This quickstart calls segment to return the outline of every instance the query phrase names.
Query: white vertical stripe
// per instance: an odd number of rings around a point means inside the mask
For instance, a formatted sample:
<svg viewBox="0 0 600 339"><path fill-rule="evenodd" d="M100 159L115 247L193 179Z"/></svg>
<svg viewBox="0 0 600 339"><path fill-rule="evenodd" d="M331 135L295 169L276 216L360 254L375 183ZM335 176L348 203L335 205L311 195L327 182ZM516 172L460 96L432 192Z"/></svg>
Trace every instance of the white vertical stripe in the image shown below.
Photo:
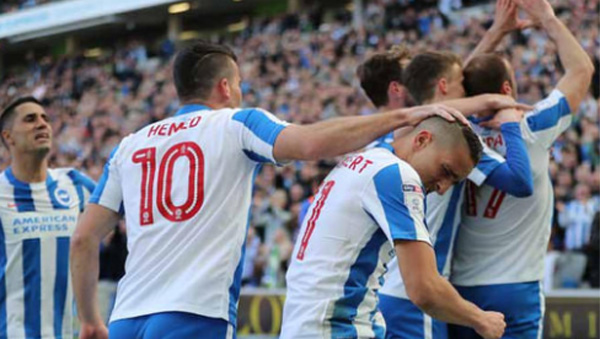
<svg viewBox="0 0 600 339"><path fill-rule="evenodd" d="M226 339L233 339L233 326L230 324L228 324L227 328Z"/></svg>
<svg viewBox="0 0 600 339"><path fill-rule="evenodd" d="M432 339L433 326L433 322L431 317L428 315L424 313L423 314L424 336L424 339Z"/></svg>
<svg viewBox="0 0 600 339"><path fill-rule="evenodd" d="M41 331L42 337L47 336L54 336L54 331L53 325L54 321L54 292L56 268L56 238L46 238L44 239L40 239L40 247L41 281Z"/></svg>
<svg viewBox="0 0 600 339"><path fill-rule="evenodd" d="M537 284L539 284L539 291L540 311L541 316L540 318L537 339L542 339L543 329L544 324L545 304L545 297L543 293L542 283L541 281Z"/></svg>
<svg viewBox="0 0 600 339"><path fill-rule="evenodd" d="M22 242L18 241L11 244L7 243L6 245L7 261L8 259L6 272L11 272L5 276L6 282L7 300L6 304L7 316L7 332L8 338L25 338L24 321L24 294L23 271ZM12 291L20 291L20 293L9 293Z"/></svg>

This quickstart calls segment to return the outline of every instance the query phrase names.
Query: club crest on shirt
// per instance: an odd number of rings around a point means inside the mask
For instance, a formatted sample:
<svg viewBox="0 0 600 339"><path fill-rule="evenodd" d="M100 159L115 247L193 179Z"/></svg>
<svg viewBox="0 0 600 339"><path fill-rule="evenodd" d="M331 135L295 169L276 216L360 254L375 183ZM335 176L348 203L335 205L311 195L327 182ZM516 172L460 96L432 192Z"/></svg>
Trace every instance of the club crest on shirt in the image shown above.
<svg viewBox="0 0 600 339"><path fill-rule="evenodd" d="M64 205L68 205L71 201L71 198L68 192L64 189L58 189L55 194L56 198L58 202Z"/></svg>

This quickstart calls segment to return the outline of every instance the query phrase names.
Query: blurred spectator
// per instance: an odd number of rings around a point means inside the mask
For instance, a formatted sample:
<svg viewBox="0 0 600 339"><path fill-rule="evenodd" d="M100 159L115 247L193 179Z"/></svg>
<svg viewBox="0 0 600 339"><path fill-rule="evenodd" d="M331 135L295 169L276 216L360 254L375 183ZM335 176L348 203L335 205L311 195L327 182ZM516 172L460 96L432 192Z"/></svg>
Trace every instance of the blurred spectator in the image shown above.
<svg viewBox="0 0 600 339"><path fill-rule="evenodd" d="M558 221L560 226L566 229L565 236L565 249L573 251L581 251L589 244L590 240L593 218L598 211L599 197L591 197L590 192L590 188L584 183L580 183L575 188L575 198L566 204L560 203L557 206L559 213Z"/></svg>

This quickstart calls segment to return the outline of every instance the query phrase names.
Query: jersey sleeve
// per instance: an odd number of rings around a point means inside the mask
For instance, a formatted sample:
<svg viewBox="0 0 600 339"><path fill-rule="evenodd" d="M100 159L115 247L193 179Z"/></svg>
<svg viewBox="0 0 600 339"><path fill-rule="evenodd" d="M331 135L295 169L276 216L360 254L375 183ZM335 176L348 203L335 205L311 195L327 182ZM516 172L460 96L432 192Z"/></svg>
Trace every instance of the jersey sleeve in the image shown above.
<svg viewBox="0 0 600 339"><path fill-rule="evenodd" d="M480 160L470 173L469 172L468 179L470 180L478 186L482 185L493 171L504 163L505 159L499 154L490 148L480 139L482 145L483 151Z"/></svg>
<svg viewBox="0 0 600 339"><path fill-rule="evenodd" d="M85 203L89 200L96 186L96 184L93 180L83 173L75 169L73 169L68 172L68 176L70 177L74 184L79 198L80 204L80 211L83 211Z"/></svg>
<svg viewBox="0 0 600 339"><path fill-rule="evenodd" d="M374 220L384 232L390 242L397 240L422 241L432 245L425 223L425 196L421 183L416 174L406 173L403 179L399 164L392 164L382 169L371 179L362 195L362 207Z"/></svg>
<svg viewBox="0 0 600 339"><path fill-rule="evenodd" d="M269 112L259 109L254 108L252 109L242 109L233 114L232 119L232 123L233 127L239 135L240 144L245 155L252 160L261 163L277 163L273 153L273 147L280 132L289 124L278 119Z"/></svg>
<svg viewBox="0 0 600 339"><path fill-rule="evenodd" d="M531 143L539 145L547 149L551 147L556 138L570 126L572 118L568 102L564 96L559 90L554 89L548 97L536 104L534 110L526 114L525 119L522 120L521 126L523 133L523 138Z"/></svg>
<svg viewBox="0 0 600 339"><path fill-rule="evenodd" d="M119 146L116 146L111 153L110 156L105 165L103 173L88 202L103 206L118 213L122 213L122 205L123 197L121 185L121 177L118 166L118 152Z"/></svg>

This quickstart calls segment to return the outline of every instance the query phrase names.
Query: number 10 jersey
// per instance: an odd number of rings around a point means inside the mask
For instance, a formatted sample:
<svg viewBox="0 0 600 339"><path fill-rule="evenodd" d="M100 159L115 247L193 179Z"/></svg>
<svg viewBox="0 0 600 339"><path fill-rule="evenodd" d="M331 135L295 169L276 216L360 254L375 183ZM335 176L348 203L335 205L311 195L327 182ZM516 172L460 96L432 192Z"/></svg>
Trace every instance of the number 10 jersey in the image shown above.
<svg viewBox="0 0 600 339"><path fill-rule="evenodd" d="M117 212L124 212L126 217L129 255L126 262L126 274L118 284L117 298L111 321L162 312L178 311L225 319L235 326L244 251L244 245L249 217L253 183L260 164L266 162L274 163L273 146L277 137L286 125L267 112L257 109L228 109L212 110L202 105L186 105L175 116L152 124L125 138L113 152L105 167L103 175L91 199L91 203L96 203Z"/></svg>

